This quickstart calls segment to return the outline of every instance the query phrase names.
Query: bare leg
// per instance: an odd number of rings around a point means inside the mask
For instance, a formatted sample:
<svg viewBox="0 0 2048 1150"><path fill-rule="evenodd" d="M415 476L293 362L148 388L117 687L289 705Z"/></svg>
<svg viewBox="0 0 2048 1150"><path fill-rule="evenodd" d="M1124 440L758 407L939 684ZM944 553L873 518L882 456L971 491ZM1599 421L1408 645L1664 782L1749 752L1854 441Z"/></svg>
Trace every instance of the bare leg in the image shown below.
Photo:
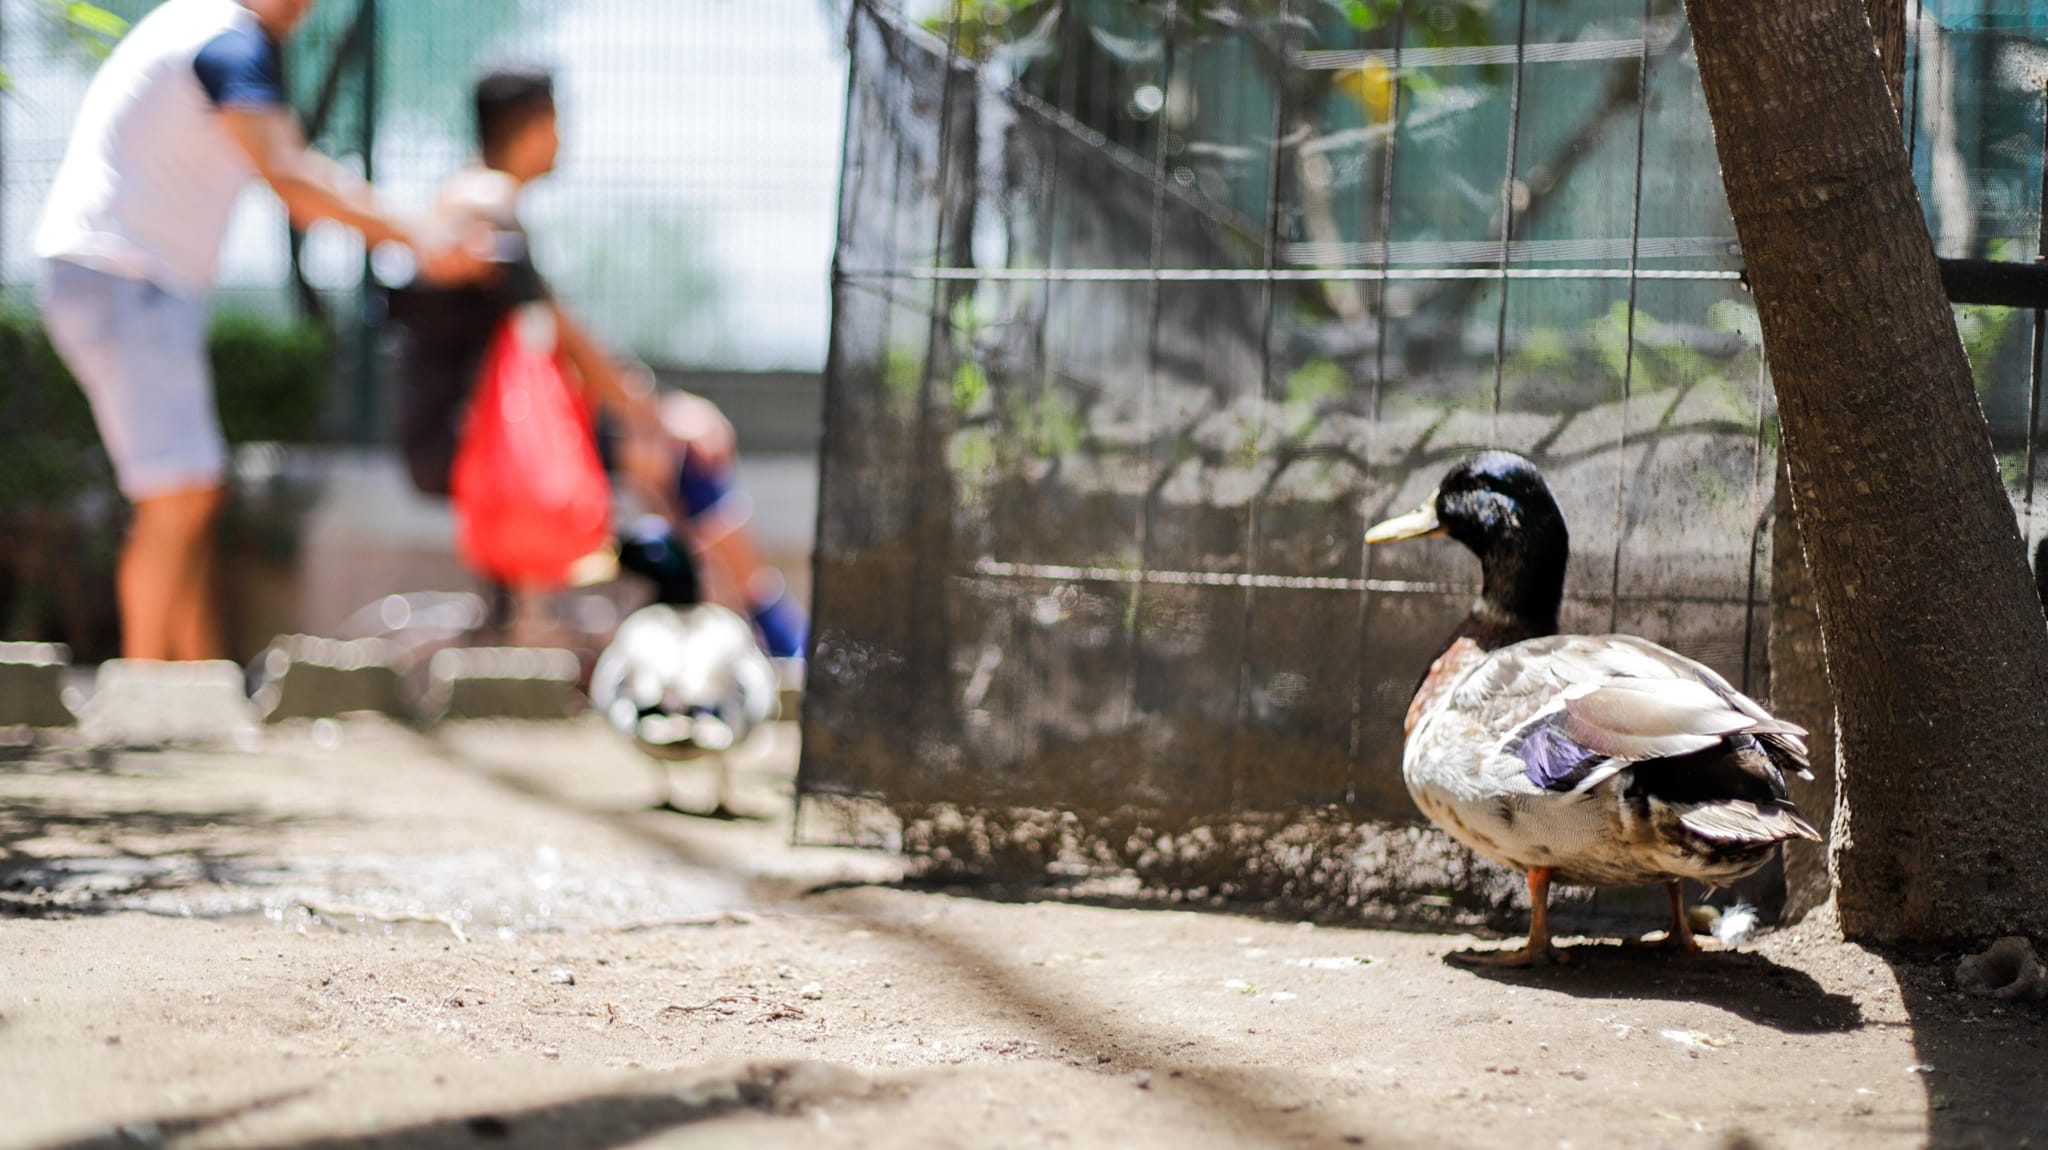
<svg viewBox="0 0 2048 1150"><path fill-rule="evenodd" d="M744 615L749 613L760 595L765 591L771 596L780 590L779 574L766 567L744 518L717 515L697 521L690 529L700 553L715 566L722 577L714 582L729 589L736 601L727 604Z"/></svg>
<svg viewBox="0 0 2048 1150"><path fill-rule="evenodd" d="M186 573L180 584L180 602L174 605L172 644L175 658L186 660L210 660L227 658L227 651L220 619L217 574L218 561L213 529L224 501L224 491L216 489L214 502L207 514L206 530L188 553Z"/></svg>
<svg viewBox="0 0 2048 1150"><path fill-rule="evenodd" d="M652 466L653 460L641 458L645 448L629 446L628 454L640 462L629 469L639 487L656 486L650 505L664 509L678 531L703 559L705 600L722 602L754 621L771 656L801 656L808 624L801 609L788 599L783 575L765 562L750 527L751 507L736 485L735 453L730 426L714 406L697 396L677 392L662 399L661 420L670 437L669 450L673 471Z"/></svg>
<svg viewBox="0 0 2048 1150"><path fill-rule="evenodd" d="M1525 967L1546 963L1565 964L1570 955L1552 945L1547 919L1547 897L1553 871L1548 867L1532 869L1526 876L1532 903L1532 921L1526 946L1511 951L1466 953L1452 956L1455 960L1468 965L1511 967Z"/></svg>
<svg viewBox="0 0 2048 1150"><path fill-rule="evenodd" d="M211 587L213 530L224 492L218 485L139 500L119 564L116 581L123 623L123 653L126 658L156 660L214 658L222 651Z"/></svg>

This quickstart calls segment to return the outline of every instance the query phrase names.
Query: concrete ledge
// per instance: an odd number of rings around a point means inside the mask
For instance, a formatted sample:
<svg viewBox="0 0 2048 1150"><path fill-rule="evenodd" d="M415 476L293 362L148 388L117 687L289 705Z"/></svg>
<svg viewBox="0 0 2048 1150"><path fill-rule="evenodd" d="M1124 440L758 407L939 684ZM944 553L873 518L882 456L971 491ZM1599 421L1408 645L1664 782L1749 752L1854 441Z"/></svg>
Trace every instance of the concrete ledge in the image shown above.
<svg viewBox="0 0 2048 1150"><path fill-rule="evenodd" d="M63 679L70 661L70 650L62 644L21 643L0 643L0 727L56 728L72 726L77 719L63 701Z"/></svg>
<svg viewBox="0 0 2048 1150"><path fill-rule="evenodd" d="M228 661L174 663L114 660L100 666L92 694L76 706L79 727L89 741L101 744L140 746L199 743L242 742L257 735L257 714L244 693L243 670Z"/></svg>
<svg viewBox="0 0 2048 1150"><path fill-rule="evenodd" d="M429 665L428 688L422 704L422 716L443 720L497 718L526 719L561 719L584 712L589 702L577 686L582 671L577 656L568 650L536 648L448 648L435 653Z"/></svg>
<svg viewBox="0 0 2048 1150"><path fill-rule="evenodd" d="M268 721L326 718L352 712L374 712L402 717L412 712L402 672L402 653L393 643L377 638L348 641L301 635L278 636L253 665L259 684L253 696L254 707Z"/></svg>

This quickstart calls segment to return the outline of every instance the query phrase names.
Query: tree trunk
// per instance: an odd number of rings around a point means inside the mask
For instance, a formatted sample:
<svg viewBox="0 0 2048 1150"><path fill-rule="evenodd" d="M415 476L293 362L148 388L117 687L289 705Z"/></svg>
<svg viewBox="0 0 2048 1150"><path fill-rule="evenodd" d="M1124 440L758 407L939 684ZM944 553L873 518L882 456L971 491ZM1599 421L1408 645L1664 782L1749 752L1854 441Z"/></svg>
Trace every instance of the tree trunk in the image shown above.
<svg viewBox="0 0 2048 1150"><path fill-rule="evenodd" d="M1884 70L1886 83L1896 114L1902 114L1904 107L1904 89L1906 30L1906 0L1866 0L1866 10L1877 52Z"/></svg>
<svg viewBox="0 0 2048 1150"><path fill-rule="evenodd" d="M1808 727L1812 782L1791 781L1792 797L1804 812L1824 826L1830 822L1836 805L1834 699L1826 675L1819 617L1798 523L1785 454L1781 449L1776 484L1777 498L1772 527L1772 604L1769 631L1770 696L1774 712ZM1827 842L1787 842L1784 863L1786 889L1782 920L1793 923L1828 902L1834 892ZM1866 0L1867 14L1895 112L1904 114L1906 0Z"/></svg>
<svg viewBox="0 0 2048 1150"><path fill-rule="evenodd" d="M1814 598L1813 582L1804 553L1788 469L1789 457L1781 439L1772 540L1771 604L1769 638L1770 705L1774 713L1808 728L1812 782L1790 780L1791 797L1803 812L1826 833L1836 804L1835 707L1827 676L1819 617ZM1781 921L1795 923L1833 897L1827 842L1788 841L1784 851L1785 895Z"/></svg>
<svg viewBox="0 0 2048 1150"><path fill-rule="evenodd" d="M2048 693L2048 646L2016 522L2002 485L1915 189L1862 0L1687 0L1700 69L1730 204L1748 266L1775 380L1789 471L1838 708L1841 805L1834 844L1840 920L1849 936L1876 941L1962 942L2004 932L2048 934Z"/></svg>

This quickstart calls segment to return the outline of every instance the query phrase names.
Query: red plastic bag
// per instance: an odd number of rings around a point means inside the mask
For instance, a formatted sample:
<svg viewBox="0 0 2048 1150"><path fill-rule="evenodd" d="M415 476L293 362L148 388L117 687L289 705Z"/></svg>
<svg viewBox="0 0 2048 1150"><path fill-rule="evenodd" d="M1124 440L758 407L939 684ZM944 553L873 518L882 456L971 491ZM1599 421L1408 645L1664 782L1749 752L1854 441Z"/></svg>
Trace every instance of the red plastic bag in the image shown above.
<svg viewBox="0 0 2048 1150"><path fill-rule="evenodd" d="M595 449L589 410L562 368L551 311L532 306L515 311L500 326L484 363L451 476L459 553L472 568L491 579L520 588L553 589L569 583L571 567L609 542L610 494L608 480Z"/></svg>

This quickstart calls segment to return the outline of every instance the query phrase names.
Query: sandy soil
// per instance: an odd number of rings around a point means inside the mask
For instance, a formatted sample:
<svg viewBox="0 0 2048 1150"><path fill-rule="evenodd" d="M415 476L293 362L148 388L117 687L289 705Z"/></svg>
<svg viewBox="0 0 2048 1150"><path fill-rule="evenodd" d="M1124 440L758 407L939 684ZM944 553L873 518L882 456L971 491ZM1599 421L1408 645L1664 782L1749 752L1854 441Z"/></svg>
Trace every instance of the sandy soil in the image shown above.
<svg viewBox="0 0 2048 1150"><path fill-rule="evenodd" d="M1587 944L1567 969L1482 975L1444 957L1484 939L1305 926L1248 917L996 899L992 892L906 888L891 858L790 847L782 822L724 824L645 809L655 786L644 764L591 725L459 727L433 736L365 722L271 734L256 750L217 753L42 750L0 762L0 1147L332 1147L917 1146L1617 1146L1744 1147L2048 1145L2048 1013L1964 998L1949 987L1950 958L1910 964L1794 928L1745 951L1691 958ZM749 755L742 798L767 811L785 807L793 735L783 728ZM704 798L703 778L680 773L683 802Z"/></svg>

